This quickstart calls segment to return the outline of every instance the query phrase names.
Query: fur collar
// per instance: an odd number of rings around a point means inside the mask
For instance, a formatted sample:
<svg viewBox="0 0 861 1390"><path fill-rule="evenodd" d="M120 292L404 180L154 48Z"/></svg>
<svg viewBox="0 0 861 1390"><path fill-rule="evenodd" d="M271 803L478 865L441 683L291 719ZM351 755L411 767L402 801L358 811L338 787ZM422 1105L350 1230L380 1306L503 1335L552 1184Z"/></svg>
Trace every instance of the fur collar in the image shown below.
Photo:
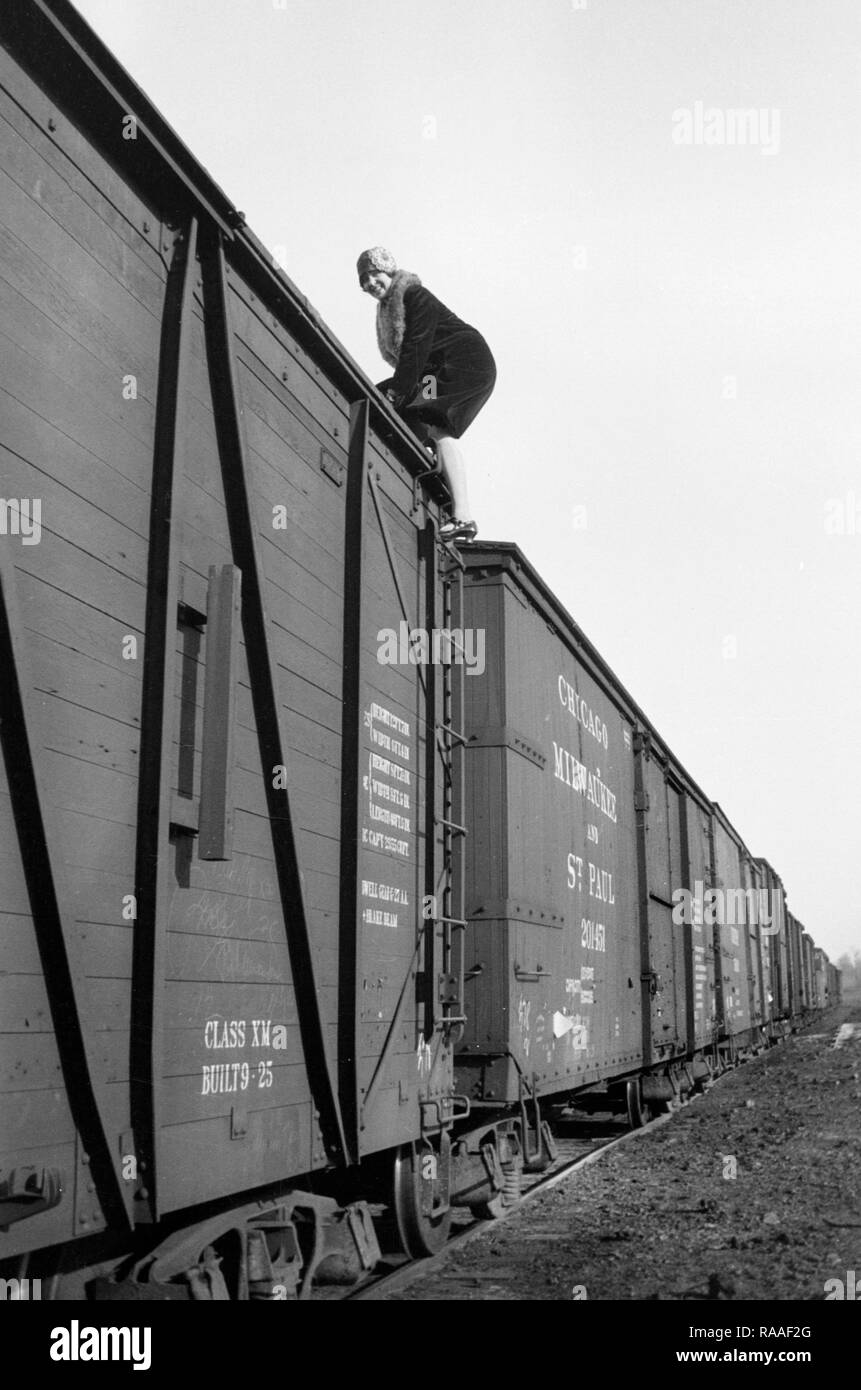
<svg viewBox="0 0 861 1390"><path fill-rule="evenodd" d="M376 332L379 349L384 360L392 367L397 367L405 329L405 311L403 301L405 292L411 287L422 283L418 276L408 271L400 269L393 274L391 285L384 299L377 304Z"/></svg>

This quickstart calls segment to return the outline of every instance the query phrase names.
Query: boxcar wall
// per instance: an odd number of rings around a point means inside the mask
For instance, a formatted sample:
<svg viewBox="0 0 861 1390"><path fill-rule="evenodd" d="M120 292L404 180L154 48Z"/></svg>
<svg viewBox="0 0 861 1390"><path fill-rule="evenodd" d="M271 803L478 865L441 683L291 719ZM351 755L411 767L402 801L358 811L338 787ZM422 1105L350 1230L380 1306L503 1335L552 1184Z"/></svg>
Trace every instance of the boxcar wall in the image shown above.
<svg viewBox="0 0 861 1390"><path fill-rule="evenodd" d="M759 937L756 923L749 923L748 902L746 892L749 882L747 867L749 856L743 844L719 807L714 808L715 888L719 890L723 921L719 928L724 1031L731 1035L746 1033L760 1023L760 998Z"/></svg>
<svg viewBox="0 0 861 1390"><path fill-rule="evenodd" d="M485 673L464 677L467 747L466 1028L457 1061L458 1086L491 1104L517 1100L523 1082L548 1095L644 1068L673 1069L697 1052L761 1045L777 1021L799 1013L792 987L801 958L784 905L782 883L766 861L754 858L719 806L707 800L514 545L479 543L466 548L465 621L485 633Z"/></svg>
<svg viewBox="0 0 861 1390"><path fill-rule="evenodd" d="M817 994L815 949L812 937L806 932L802 932L803 958L804 1010L811 1010L822 1005L817 1005Z"/></svg>
<svg viewBox="0 0 861 1390"><path fill-rule="evenodd" d="M760 857L757 861L760 871L760 882L767 892L773 915L772 930L767 939L768 971L771 997L770 1008L770 1022L776 1031L781 1032L790 1016L789 979L788 919L783 881L766 859Z"/></svg>
<svg viewBox="0 0 861 1390"><path fill-rule="evenodd" d="M468 836L466 850L466 1029L458 1057L458 1084L469 1094L491 1102L517 1099L521 1077L546 1095L667 1062L713 1043L718 1032L715 931L695 911L682 923L674 919L674 891L712 880L711 806L645 723L643 716L514 546L478 543L466 549L466 625L485 631L486 668L482 676L465 676Z"/></svg>
<svg viewBox="0 0 861 1390"><path fill-rule="evenodd" d="M797 1018L802 1014L804 1006L802 930L801 922L789 911L787 915L788 931L789 986L790 1012L792 1018Z"/></svg>
<svg viewBox="0 0 861 1390"><path fill-rule="evenodd" d="M95 40L96 68L35 4L0 19L0 251L5 340L0 435L4 496L38 505L40 531L8 528L2 538L3 780L0 789L0 920L5 970L0 981L0 1169L21 1179L7 1191L0 1256L125 1227L207 1200L229 1198L434 1132L450 1112L452 1054L437 991L445 933L421 902L445 877L435 822L448 774L433 734L441 671L378 661L380 629L427 624L440 609L441 581L433 531L441 498L437 483L416 483L427 459L197 165ZM123 119L136 111L137 139L123 140Z"/></svg>
<svg viewBox="0 0 861 1390"><path fill-rule="evenodd" d="M750 856L747 862L749 880L758 904L767 906L768 922L761 921L758 933L758 953L760 977L759 1006L762 1024L769 1033L773 1014L773 993L771 975L771 962L770 939L776 926L772 906L769 902L762 865L757 858ZM763 915L761 908L759 914L761 920Z"/></svg>
<svg viewBox="0 0 861 1390"><path fill-rule="evenodd" d="M722 995L716 969L720 931L704 909L704 885L713 879L713 842L710 807L640 717L635 742L635 815L638 833L639 907L643 1017L642 1058L644 1065L674 1059L699 1046L713 1043L719 1032L719 1013ZM688 896L681 905L679 889Z"/></svg>
<svg viewBox="0 0 861 1390"><path fill-rule="evenodd" d="M466 889L467 941L466 1030L458 1059L464 1078L488 1100L515 1098L520 1071L548 1092L638 1065L641 1045L639 938L637 923L635 828L633 822L633 724L583 662L549 627L539 605L525 593L506 556L471 547L466 556L465 625L485 631L486 666L483 675L465 676L466 799L469 810Z"/></svg>
<svg viewBox="0 0 861 1390"><path fill-rule="evenodd" d="M690 934L690 957L687 967L688 1036L695 1051L715 1043L719 1031L718 1008L722 997L716 964L719 959L718 940L714 923L705 921L704 900L706 888L712 882L713 841L711 808L687 785L683 784L683 809L685 832L682 843L687 852L687 886L691 894L690 919L685 925Z"/></svg>

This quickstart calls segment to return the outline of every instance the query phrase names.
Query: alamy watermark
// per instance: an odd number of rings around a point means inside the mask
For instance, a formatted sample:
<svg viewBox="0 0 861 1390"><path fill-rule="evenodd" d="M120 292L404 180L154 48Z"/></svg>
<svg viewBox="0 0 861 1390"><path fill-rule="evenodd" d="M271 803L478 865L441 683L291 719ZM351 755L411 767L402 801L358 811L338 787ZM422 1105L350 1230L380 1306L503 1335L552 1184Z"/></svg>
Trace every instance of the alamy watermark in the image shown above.
<svg viewBox="0 0 861 1390"><path fill-rule="evenodd" d="M826 535L861 535L861 503L854 490L849 490L844 498L828 498L824 505L825 509L824 528Z"/></svg>
<svg viewBox="0 0 861 1390"><path fill-rule="evenodd" d="M856 1280L856 1274L854 1270L848 1270L846 1274L845 1283L842 1278L836 1277L828 1279L824 1285L825 1301L861 1301L861 1281Z"/></svg>
<svg viewBox="0 0 861 1390"><path fill-rule="evenodd" d="M134 1371L151 1369L152 1357L152 1328L137 1326L81 1326L80 1320L72 1319L70 1327L58 1326L51 1330L50 1358L55 1361L130 1361Z"/></svg>
<svg viewBox="0 0 861 1390"><path fill-rule="evenodd" d="M28 499L0 498L0 535L20 535L24 545L37 545L41 538L41 498Z"/></svg>
<svg viewBox="0 0 861 1390"><path fill-rule="evenodd" d="M776 155L780 148L780 111L776 108L727 108L707 107L698 99L691 108L678 108L672 114L672 140L676 145L717 146L758 146L763 155Z"/></svg>
<svg viewBox="0 0 861 1390"><path fill-rule="evenodd" d="M469 675L481 675L485 669L485 629L465 628L411 628L406 621L401 621L397 629L387 628L377 632L377 660L382 665L463 665Z"/></svg>
<svg viewBox="0 0 861 1390"><path fill-rule="evenodd" d="M41 1280L25 1278L21 1279L17 1278L0 1278L0 1302L9 1301L22 1301L41 1300Z"/></svg>
<svg viewBox="0 0 861 1390"><path fill-rule="evenodd" d="M693 893L687 888L676 889L671 897L673 902L672 919L674 924L687 926L744 925L760 925L764 935L774 935L780 933L782 918L782 889L730 888L706 888L702 881L696 879Z"/></svg>

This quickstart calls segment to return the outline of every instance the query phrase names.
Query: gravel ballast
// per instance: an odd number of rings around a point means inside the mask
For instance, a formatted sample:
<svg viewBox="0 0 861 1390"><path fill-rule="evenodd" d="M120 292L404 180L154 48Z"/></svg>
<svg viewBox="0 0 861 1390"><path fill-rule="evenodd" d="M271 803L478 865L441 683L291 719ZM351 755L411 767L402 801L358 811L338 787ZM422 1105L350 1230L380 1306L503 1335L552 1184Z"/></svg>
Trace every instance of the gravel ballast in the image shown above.
<svg viewBox="0 0 861 1390"><path fill-rule="evenodd" d="M854 1270L861 1284L861 1004L835 1007L785 1042L733 1070L666 1123L610 1150L593 1165L574 1173L447 1257L443 1264L389 1298L401 1300L571 1300L821 1300ZM834 1045L840 1024L858 1024L852 1036Z"/></svg>

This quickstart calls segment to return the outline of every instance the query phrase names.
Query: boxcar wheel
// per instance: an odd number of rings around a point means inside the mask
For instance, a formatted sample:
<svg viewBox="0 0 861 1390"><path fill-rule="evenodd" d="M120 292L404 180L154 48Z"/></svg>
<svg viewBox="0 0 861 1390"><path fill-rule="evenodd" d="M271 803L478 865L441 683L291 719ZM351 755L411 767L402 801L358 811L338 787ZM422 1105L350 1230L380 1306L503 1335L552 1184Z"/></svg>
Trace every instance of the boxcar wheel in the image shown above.
<svg viewBox="0 0 861 1390"><path fill-rule="evenodd" d="M418 1150L414 1144L401 1146L395 1157L393 1173L393 1204L398 1234L404 1251L414 1259L436 1254L447 1241L451 1222L451 1207L437 1215L428 1212L429 1198L436 1195L437 1182L435 1165L427 1161L433 1159L439 1162L428 1149Z"/></svg>

